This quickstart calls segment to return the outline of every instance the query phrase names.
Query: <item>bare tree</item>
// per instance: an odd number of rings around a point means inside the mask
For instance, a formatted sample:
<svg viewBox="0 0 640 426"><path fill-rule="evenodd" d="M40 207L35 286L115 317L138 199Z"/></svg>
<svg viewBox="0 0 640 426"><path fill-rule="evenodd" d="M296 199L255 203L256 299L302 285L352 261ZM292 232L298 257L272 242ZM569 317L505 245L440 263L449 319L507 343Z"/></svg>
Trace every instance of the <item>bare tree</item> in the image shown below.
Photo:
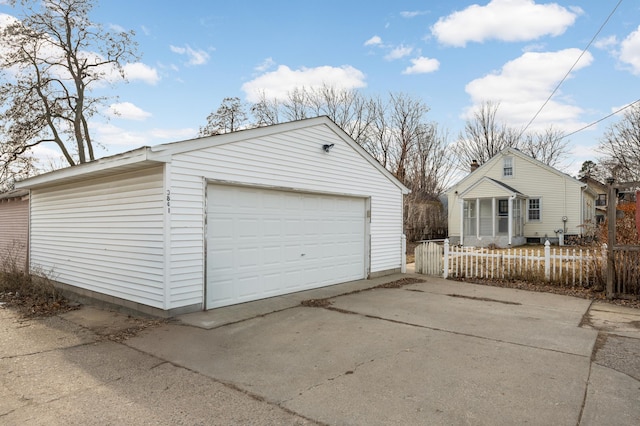
<svg viewBox="0 0 640 426"><path fill-rule="evenodd" d="M10 164L24 158L30 149L42 143L53 143L59 148L67 163L72 166L95 159L94 144L90 132L89 119L98 112L98 106L103 104L105 98L89 96L92 87L112 81L114 73L124 78L123 64L137 57L133 32L109 32L90 20L88 15L94 5L94 0L47 0L40 2L26 0L21 2L25 16L5 26L0 32L3 53L0 57L0 68L4 70L2 83L0 87L0 130L4 139L2 151L3 169L8 169Z"/></svg>
<svg viewBox="0 0 640 426"><path fill-rule="evenodd" d="M601 159L600 164L605 166L610 175L618 180L636 181L640 180L640 103L636 103L625 110L622 119L610 126L602 137L598 149L605 157Z"/></svg>
<svg viewBox="0 0 640 426"><path fill-rule="evenodd" d="M519 143L518 133L515 130L497 122L496 115L499 107L499 103L489 101L482 104L474 113L473 119L467 120L465 127L464 132L460 134L454 148L455 153L460 163L459 166L462 170L468 170L469 165L474 159L481 165L507 147L518 147Z"/></svg>
<svg viewBox="0 0 640 426"><path fill-rule="evenodd" d="M23 155L16 158L11 161L6 160L13 157L13 152L4 153L5 147L8 147L8 144L0 143L0 193L13 189L15 182L26 178L36 174L37 170L35 166L36 161L32 156L23 154Z"/></svg>
<svg viewBox="0 0 640 426"><path fill-rule="evenodd" d="M316 89L305 90L306 94L307 104L310 110L308 115L313 116L326 115L346 132L355 140L358 142L363 138L373 121L377 108L376 102L363 96L360 92L354 90L340 89L325 84Z"/></svg>
<svg viewBox="0 0 640 426"><path fill-rule="evenodd" d="M447 134L439 131L435 123L427 123L422 125L422 129L417 138L414 151L410 157L405 180L411 189L411 193L405 197L405 233L410 241L415 241L427 238L439 238L445 235L447 227L447 215L439 198L450 182L454 165L450 151L447 146L448 140Z"/></svg>
<svg viewBox="0 0 640 426"><path fill-rule="evenodd" d="M427 105L416 99L402 93L395 95L390 93L390 102L388 124L391 129L391 135L394 140L390 146L392 147L390 156L391 162L389 166L391 170L400 181L406 182L406 175L408 162L416 150L418 140L422 137L425 130L425 116L429 109Z"/></svg>
<svg viewBox="0 0 640 426"><path fill-rule="evenodd" d="M221 104L216 111L211 113L207 118L207 124L199 128L199 136L209 136L232 132L244 128L247 124L248 120L244 105L238 97L228 97L223 99Z"/></svg>
<svg viewBox="0 0 640 426"><path fill-rule="evenodd" d="M254 118L254 126L259 127L271 125L279 123L280 109L280 102L276 99L269 99L264 92L262 92L258 101L250 106L250 111Z"/></svg>
<svg viewBox="0 0 640 426"><path fill-rule="evenodd" d="M523 140L520 146L521 151L529 156L542 162L552 167L557 167L568 156L568 142L564 137L564 133L550 126L544 132L528 133L523 136Z"/></svg>
<svg viewBox="0 0 640 426"><path fill-rule="evenodd" d="M286 121L295 121L307 118L314 115L309 115L308 100L308 95L307 90L303 87L299 88L295 88L293 91L289 92L287 98L281 103L282 115Z"/></svg>
<svg viewBox="0 0 640 426"><path fill-rule="evenodd" d="M270 99L263 93L255 104L251 105L250 110L255 120L253 125L258 127L279 123L281 118L285 121L297 120L324 115L329 117L355 140L363 145L367 133L374 120L378 105L373 99L366 97L354 90L340 89L327 85L323 85L318 88L299 87L290 92L285 100Z"/></svg>
<svg viewBox="0 0 640 426"><path fill-rule="evenodd" d="M412 193L424 197L429 197L433 198L438 196L444 192L451 182L452 171L454 167L454 160L448 147L448 136L446 132L441 132L436 123L427 123L422 125L422 130L419 134L415 146L415 150L410 157L410 161L407 168L407 181L412 190Z"/></svg>

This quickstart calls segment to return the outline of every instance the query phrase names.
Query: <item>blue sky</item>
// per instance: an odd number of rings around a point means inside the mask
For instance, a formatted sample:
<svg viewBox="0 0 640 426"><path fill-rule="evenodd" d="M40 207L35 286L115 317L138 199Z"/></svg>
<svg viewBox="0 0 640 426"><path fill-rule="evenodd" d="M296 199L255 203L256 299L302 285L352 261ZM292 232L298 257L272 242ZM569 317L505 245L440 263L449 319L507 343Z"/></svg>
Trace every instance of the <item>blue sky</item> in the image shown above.
<svg viewBox="0 0 640 426"><path fill-rule="evenodd" d="M499 120L519 128L528 123L578 58L618 3L614 0L565 1L525 0L441 1L271 1L216 1L102 0L92 12L91 19L114 29L135 30L141 61L127 66L128 82L95 92L100 95L115 95L105 113L119 112L108 120L93 121L95 137L105 146L100 155L109 155L146 145L152 145L194 137L210 112L218 108L223 98L236 96L246 101L254 100L256 89L280 97L297 85L310 87L324 83L346 88L357 88L368 94L385 96L390 92L404 92L424 101L431 109L427 116L448 132L453 143L474 106L488 100L500 102ZM570 133L640 98L640 3L635 0L623 0L607 24L529 129L540 130L551 126ZM570 137L572 152L564 171L575 174L584 160L596 160L594 149L607 126L620 118L613 117ZM17 12L0 1L0 14L12 15ZM42 147L38 155L56 157L52 147Z"/></svg>

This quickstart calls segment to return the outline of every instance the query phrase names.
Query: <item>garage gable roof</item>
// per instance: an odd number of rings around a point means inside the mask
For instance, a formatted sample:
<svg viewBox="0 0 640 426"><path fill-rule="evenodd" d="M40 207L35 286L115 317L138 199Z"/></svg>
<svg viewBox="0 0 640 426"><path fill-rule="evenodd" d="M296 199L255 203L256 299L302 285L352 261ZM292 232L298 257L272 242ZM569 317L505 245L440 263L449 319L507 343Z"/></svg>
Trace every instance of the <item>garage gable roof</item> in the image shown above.
<svg viewBox="0 0 640 426"><path fill-rule="evenodd" d="M226 144L302 129L314 126L323 125L330 129L349 146L401 190L403 194L407 194L411 191L327 116L318 117L244 130L223 134L158 145L150 147L146 146L120 154L102 158L91 162L50 172L15 183L16 188L33 188L65 183L134 170L170 162L173 155Z"/></svg>

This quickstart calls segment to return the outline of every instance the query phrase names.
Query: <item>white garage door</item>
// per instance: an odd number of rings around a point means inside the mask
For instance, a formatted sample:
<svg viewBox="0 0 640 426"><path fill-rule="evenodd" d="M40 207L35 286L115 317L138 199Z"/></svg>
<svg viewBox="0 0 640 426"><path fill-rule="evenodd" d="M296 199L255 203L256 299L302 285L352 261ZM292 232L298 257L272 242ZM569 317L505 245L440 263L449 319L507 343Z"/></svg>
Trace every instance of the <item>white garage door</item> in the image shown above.
<svg viewBox="0 0 640 426"><path fill-rule="evenodd" d="M207 269L206 308L210 309L363 278L365 274L365 199L357 198L311 194L222 185L209 185L207 199Z"/></svg>

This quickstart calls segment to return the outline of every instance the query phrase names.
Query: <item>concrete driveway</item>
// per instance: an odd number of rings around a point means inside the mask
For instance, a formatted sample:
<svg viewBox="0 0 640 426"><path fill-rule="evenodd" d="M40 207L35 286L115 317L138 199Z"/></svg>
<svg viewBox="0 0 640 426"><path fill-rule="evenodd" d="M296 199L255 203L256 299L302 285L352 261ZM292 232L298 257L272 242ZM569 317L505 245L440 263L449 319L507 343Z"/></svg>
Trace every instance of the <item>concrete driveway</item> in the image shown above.
<svg viewBox="0 0 640 426"><path fill-rule="evenodd" d="M398 275L371 281L361 281L253 303L182 316L168 324L148 329L121 344L103 340L96 333L95 317L106 314L87 308L63 315L56 324L37 324L59 334L50 345L12 341L12 327L0 321L0 384L0 423L64 424L87 423L170 424L332 424L339 425L438 424L640 425L640 313L632 309L619 311L583 299L468 284L429 278L424 282L393 288L364 289L408 276ZM323 307L300 306L300 300L328 298L331 304ZM111 322L124 321L120 316L106 318ZM34 336L47 334L34 328Z"/></svg>

